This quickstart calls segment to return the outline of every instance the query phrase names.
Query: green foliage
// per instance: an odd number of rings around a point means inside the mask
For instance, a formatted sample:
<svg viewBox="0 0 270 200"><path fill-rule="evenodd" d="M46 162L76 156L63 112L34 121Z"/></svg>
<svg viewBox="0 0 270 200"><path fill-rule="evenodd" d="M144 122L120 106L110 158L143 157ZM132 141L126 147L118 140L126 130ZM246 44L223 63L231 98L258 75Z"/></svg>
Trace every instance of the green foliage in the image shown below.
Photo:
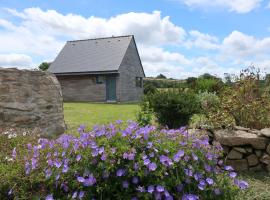
<svg viewBox="0 0 270 200"><path fill-rule="evenodd" d="M140 105L140 110L137 114L136 119L139 125L142 126L146 126L150 124L151 124L151 123L153 119L153 111L150 109L148 100L143 100ZM144 97L144 98L148 98L146 97L148 96Z"/></svg>
<svg viewBox="0 0 270 200"><path fill-rule="evenodd" d="M220 98L214 93L205 92L198 94L198 97L202 111L203 115L194 115L191 120L190 122L190 126L197 128L217 129L218 128L230 128L234 126L235 125L235 121L233 117L225 110L221 108L221 102Z"/></svg>
<svg viewBox="0 0 270 200"><path fill-rule="evenodd" d="M194 88L197 93L202 92L215 92L219 93L223 86L223 82L219 79L215 78L204 78L204 76L197 78L195 85L195 88Z"/></svg>
<svg viewBox="0 0 270 200"><path fill-rule="evenodd" d="M165 79L148 78L145 78L144 81L144 87L150 85L151 85L156 88L185 88L187 86L185 82L186 81L181 80Z"/></svg>
<svg viewBox="0 0 270 200"><path fill-rule="evenodd" d="M270 97L268 91L260 87L260 75L259 71L254 68L253 66L242 71L239 76L236 83L230 88L225 91L222 96L222 101L221 109L229 113L234 118L237 125L251 128L258 129L264 128L270 126Z"/></svg>
<svg viewBox="0 0 270 200"><path fill-rule="evenodd" d="M200 113L200 105L197 97L194 93L190 92L184 92L180 90L176 90L161 91L157 92L152 95L150 95L148 99L150 107L153 111L159 123L164 126L168 126L170 128L178 128L181 126L187 126L191 116L196 113Z"/></svg>
<svg viewBox="0 0 270 200"><path fill-rule="evenodd" d="M144 86L143 91L145 95L152 94L156 92L157 90L157 89L154 85L149 82L145 82L147 83L144 83Z"/></svg>
<svg viewBox="0 0 270 200"><path fill-rule="evenodd" d="M43 71L47 71L49 69L50 65L50 63L46 62L41 63L38 67L39 69L39 70Z"/></svg>
<svg viewBox="0 0 270 200"><path fill-rule="evenodd" d="M207 129L211 127L208 124L209 120L208 122L208 119L205 114L194 114L191 118L189 123L189 127L191 128L200 129Z"/></svg>
<svg viewBox="0 0 270 200"><path fill-rule="evenodd" d="M227 77L227 85L229 86L223 88L223 91L219 94L219 98L213 94L209 94L205 93L199 95L204 113L207 117L209 121L208 124L213 128L229 128L237 125L250 128L259 129L265 128L270 126L270 99L269 92L266 87L262 87L262 81L265 81L260 76L260 71L254 68L253 66L242 71L239 76L233 76Z"/></svg>

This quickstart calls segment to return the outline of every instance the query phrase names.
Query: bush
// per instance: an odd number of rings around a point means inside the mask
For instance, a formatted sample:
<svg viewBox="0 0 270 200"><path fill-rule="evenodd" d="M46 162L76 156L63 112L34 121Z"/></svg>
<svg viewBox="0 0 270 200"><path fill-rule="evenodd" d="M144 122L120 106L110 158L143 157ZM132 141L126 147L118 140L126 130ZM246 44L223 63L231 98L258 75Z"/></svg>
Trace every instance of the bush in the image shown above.
<svg viewBox="0 0 270 200"><path fill-rule="evenodd" d="M190 136L183 128L175 130L157 130L154 126L139 127L135 122L130 122L124 127L119 123L96 127L90 132L84 132L85 127L79 127L80 136L63 135L55 140L40 139L37 144L28 145L27 154L21 155L18 151L18 157L14 156L13 166L21 166L21 161L24 161L25 170L22 182L28 182L28 196L21 197L21 182L9 186L8 191L0 185L0 190L10 196L2 196L1 199L8 199L12 198L19 199L25 198L30 200L34 195L38 199L106 199L186 199L233 199L240 188L245 189L248 183L235 179L236 175L229 166L224 166L218 158L221 153L221 146L217 144L213 146L209 145L207 136L199 133Z"/></svg>
<svg viewBox="0 0 270 200"><path fill-rule="evenodd" d="M145 96L143 101L140 104L140 110L137 114L136 119L139 125L141 126L145 126L151 124L153 117L153 111L150 109L148 100L146 100L147 98L147 96Z"/></svg>
<svg viewBox="0 0 270 200"><path fill-rule="evenodd" d="M200 107L199 102L197 96L193 93L188 91L186 92L174 89L175 90L159 91L152 95L148 98L150 108L152 109L159 123L164 126L168 126L170 128L177 128L188 125L191 116L196 113L200 113Z"/></svg>
<svg viewBox="0 0 270 200"><path fill-rule="evenodd" d="M215 92L219 93L222 89L223 85L223 83L220 79L214 78L207 78L199 77L196 81L195 86L195 90L197 93L204 92Z"/></svg>
<svg viewBox="0 0 270 200"><path fill-rule="evenodd" d="M228 113L226 109L221 109L222 104L220 98L214 93L204 92L199 94L198 95L198 99L199 99L202 110L203 115L194 115L191 120L190 123L191 127L204 128L211 129L226 128L230 128L234 126L235 124L235 119Z"/></svg>

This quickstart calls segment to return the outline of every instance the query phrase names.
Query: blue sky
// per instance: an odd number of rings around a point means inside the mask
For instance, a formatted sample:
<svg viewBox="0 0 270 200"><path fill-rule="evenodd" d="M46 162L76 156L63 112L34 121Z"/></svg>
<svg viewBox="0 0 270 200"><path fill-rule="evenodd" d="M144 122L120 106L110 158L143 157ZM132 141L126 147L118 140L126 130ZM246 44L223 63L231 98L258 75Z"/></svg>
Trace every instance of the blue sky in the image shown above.
<svg viewBox="0 0 270 200"><path fill-rule="evenodd" d="M243 68L252 64L270 73L270 0L146 0L138 0L134 1L124 0L51 0L44 1L38 0L0 0L0 58L0 67L35 68L41 61L52 61L63 46L66 40L92 38L116 35L134 34L136 39L145 70L147 76L154 76L160 73L176 78L185 78L189 76L195 76L207 72L221 76L225 73L237 73Z"/></svg>

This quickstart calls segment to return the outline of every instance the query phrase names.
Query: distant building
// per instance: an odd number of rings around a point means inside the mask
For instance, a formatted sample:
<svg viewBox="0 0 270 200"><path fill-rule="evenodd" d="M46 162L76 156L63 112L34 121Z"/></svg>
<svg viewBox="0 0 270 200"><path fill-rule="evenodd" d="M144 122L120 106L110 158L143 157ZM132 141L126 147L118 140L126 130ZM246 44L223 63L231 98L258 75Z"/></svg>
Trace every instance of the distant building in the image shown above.
<svg viewBox="0 0 270 200"><path fill-rule="evenodd" d="M139 101L143 93L143 79L145 76L142 64L138 52L135 41L134 36L121 36L115 37L93 39L72 41L68 41L55 60L50 66L49 71L55 74L61 85L64 101L77 101L100 102L134 102Z"/></svg>

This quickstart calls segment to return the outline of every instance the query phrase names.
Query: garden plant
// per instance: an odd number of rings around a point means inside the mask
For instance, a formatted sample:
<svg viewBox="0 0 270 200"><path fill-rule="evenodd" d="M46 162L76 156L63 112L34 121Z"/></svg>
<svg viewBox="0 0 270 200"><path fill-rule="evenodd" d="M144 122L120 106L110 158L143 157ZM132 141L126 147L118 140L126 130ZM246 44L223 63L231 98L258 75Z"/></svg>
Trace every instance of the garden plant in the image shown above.
<svg viewBox="0 0 270 200"><path fill-rule="evenodd" d="M140 127L137 123L130 121L126 123L119 121L112 124L94 127L92 131L86 131L85 126L78 127L79 136L63 135L57 139L52 140L40 138L37 143L33 142L19 148L13 148L9 160L4 164L14 173L19 173L13 178L8 178L4 176L0 186L1 199L27 199L31 198L51 200L56 199L178 199L186 200L208 199L233 199L240 189L247 189L247 183L237 179L237 175L230 166L225 166L220 158L223 149L219 144L209 145L207 136L200 132L190 135L185 128L173 129L158 129L153 126Z"/></svg>

